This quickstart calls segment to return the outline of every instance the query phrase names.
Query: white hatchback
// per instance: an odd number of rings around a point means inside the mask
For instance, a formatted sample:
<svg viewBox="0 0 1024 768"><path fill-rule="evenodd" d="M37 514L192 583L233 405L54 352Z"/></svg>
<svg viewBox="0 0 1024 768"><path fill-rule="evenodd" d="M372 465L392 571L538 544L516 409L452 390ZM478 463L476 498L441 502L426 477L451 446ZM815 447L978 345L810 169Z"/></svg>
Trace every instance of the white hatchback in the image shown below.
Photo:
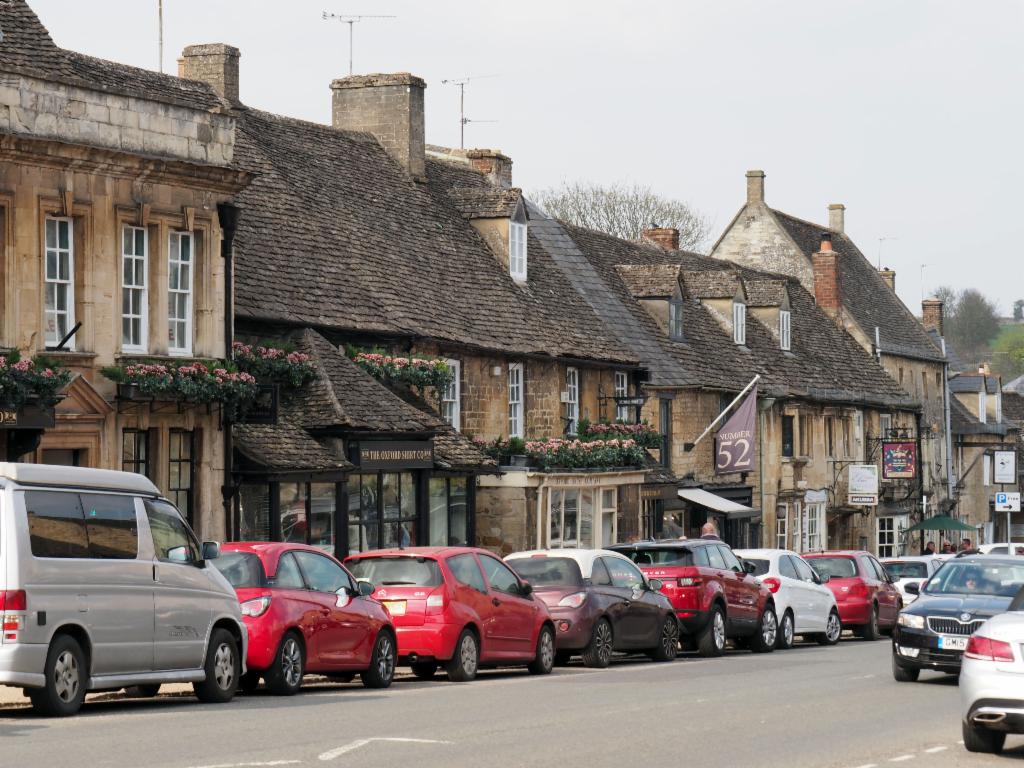
<svg viewBox="0 0 1024 768"><path fill-rule="evenodd" d="M812 637L821 644L833 645L839 641L842 629L835 598L832 592L804 559L793 551L778 549L734 550L736 555L750 565L750 571L773 594L778 620L777 649L791 649L796 635Z"/></svg>
<svg viewBox="0 0 1024 768"><path fill-rule="evenodd" d="M918 597L919 592L909 593L906 589L907 585L913 583L920 587L926 581L940 568L945 561L953 557L952 555L927 555L925 556L913 556L894 558L886 558L881 560L883 567L902 597L904 606L909 605Z"/></svg>
<svg viewBox="0 0 1024 768"><path fill-rule="evenodd" d="M998 753L1002 750L1007 733L1024 734L1024 687L1021 683L1024 678L1024 613L1020 604L1024 601L1024 589L1007 612L996 615L981 625L969 639L961 666L959 691L961 699L963 742L968 751L975 752Z"/></svg>

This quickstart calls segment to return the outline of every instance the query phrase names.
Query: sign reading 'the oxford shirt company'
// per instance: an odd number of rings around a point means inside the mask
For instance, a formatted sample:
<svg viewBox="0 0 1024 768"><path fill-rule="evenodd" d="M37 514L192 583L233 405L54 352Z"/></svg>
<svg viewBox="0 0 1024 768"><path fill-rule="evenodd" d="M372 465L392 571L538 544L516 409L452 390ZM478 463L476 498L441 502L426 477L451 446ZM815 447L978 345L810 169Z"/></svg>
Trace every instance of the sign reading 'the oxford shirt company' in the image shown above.
<svg viewBox="0 0 1024 768"><path fill-rule="evenodd" d="M434 454L432 442L428 441L366 441L359 444L359 468L365 470L392 470L433 468L434 463Z"/></svg>

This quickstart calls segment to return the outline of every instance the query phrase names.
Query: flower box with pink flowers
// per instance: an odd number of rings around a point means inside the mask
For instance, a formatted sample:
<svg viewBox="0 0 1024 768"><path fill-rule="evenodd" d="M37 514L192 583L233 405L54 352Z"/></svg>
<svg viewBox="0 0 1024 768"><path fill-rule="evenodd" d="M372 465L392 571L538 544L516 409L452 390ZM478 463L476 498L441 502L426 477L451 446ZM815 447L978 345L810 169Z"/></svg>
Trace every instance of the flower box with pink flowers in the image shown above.
<svg viewBox="0 0 1024 768"><path fill-rule="evenodd" d="M199 404L220 403L233 415L240 413L257 398L258 386L255 376L218 362L188 361L169 363L151 363L139 361L102 369L103 375L117 383L119 398L127 400L166 400Z"/></svg>
<svg viewBox="0 0 1024 768"><path fill-rule="evenodd" d="M30 404L50 408L60 400L59 392L71 381L72 373L44 357L30 358L22 358L18 351L12 350L0 355L0 406L14 410Z"/></svg>
<svg viewBox="0 0 1024 768"><path fill-rule="evenodd" d="M439 391L452 382L453 372L446 360L396 356L350 349L349 354L354 362L376 378L389 382L415 386L421 389L432 387Z"/></svg>

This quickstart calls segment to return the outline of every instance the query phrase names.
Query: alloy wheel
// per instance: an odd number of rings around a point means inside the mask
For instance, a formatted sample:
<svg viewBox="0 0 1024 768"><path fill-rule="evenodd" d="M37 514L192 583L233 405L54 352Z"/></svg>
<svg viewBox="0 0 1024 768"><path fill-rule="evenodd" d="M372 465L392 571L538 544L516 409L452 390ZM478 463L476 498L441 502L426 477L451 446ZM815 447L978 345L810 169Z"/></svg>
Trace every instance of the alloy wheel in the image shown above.
<svg viewBox="0 0 1024 768"><path fill-rule="evenodd" d="M773 647L776 641L777 631L777 619L772 611L766 610L762 616L761 628L763 644L768 648Z"/></svg>
<svg viewBox="0 0 1024 768"><path fill-rule="evenodd" d="M783 619L782 630L782 637L786 647L792 646L794 638L794 623L792 617L788 614L786 614Z"/></svg>
<svg viewBox="0 0 1024 768"><path fill-rule="evenodd" d="M663 622L661 641L664 653L668 657L675 657L678 651L678 627L675 621L667 620Z"/></svg>
<svg viewBox="0 0 1024 768"><path fill-rule="evenodd" d="M478 662L477 657L475 641L473 637L468 634L464 636L460 649L460 660L462 668L466 674L471 676L475 674Z"/></svg>
<svg viewBox="0 0 1024 768"><path fill-rule="evenodd" d="M826 628L826 636L829 641L832 642L836 641L842 632L840 619L837 614L833 612L829 616Z"/></svg>
<svg viewBox="0 0 1024 768"><path fill-rule="evenodd" d="M597 627L595 641L598 656L602 663L609 661L612 655L612 635L610 625L604 621L600 621Z"/></svg>
<svg viewBox="0 0 1024 768"><path fill-rule="evenodd" d="M545 669L550 669L554 663L554 639L551 632L542 630L539 652L542 664ZM611 646L609 640L608 649L608 655L611 656Z"/></svg>
<svg viewBox="0 0 1024 768"><path fill-rule="evenodd" d="M73 701L77 695L80 683L80 676L78 662L74 654L65 649L58 657L54 666L54 676L55 690L59 698L66 703Z"/></svg>
<svg viewBox="0 0 1024 768"><path fill-rule="evenodd" d="M232 648L228 643L224 642L219 645L216 652L214 660L214 676L218 687L223 690L229 690L234 682L235 672L235 665Z"/></svg>
<svg viewBox="0 0 1024 768"><path fill-rule="evenodd" d="M725 621L721 611L716 611L713 620L713 633L715 645L718 650L724 649L726 642L726 636Z"/></svg>
<svg viewBox="0 0 1024 768"><path fill-rule="evenodd" d="M296 640L292 637L287 637L282 654L282 670L284 679L290 687L298 686L302 677L302 659L301 650Z"/></svg>
<svg viewBox="0 0 1024 768"><path fill-rule="evenodd" d="M385 634L381 636L378 645L377 667L379 676L383 680L389 680L393 677L395 666L395 658L394 647L390 637Z"/></svg>

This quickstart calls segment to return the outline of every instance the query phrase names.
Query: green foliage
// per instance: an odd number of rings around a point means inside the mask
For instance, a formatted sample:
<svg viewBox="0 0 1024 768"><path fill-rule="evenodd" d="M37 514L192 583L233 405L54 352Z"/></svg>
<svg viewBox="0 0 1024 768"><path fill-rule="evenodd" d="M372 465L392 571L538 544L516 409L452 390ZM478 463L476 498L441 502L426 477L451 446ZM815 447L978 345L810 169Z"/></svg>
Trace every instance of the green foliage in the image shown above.
<svg viewBox="0 0 1024 768"><path fill-rule="evenodd" d="M1017 378L1024 374L1024 325L1005 327L993 343L992 354L992 359L994 370L1006 380Z"/></svg>
<svg viewBox="0 0 1024 768"><path fill-rule="evenodd" d="M944 333L965 363L972 366L984 361L990 353L990 346L998 334L1000 329L998 313L995 304L975 289L965 289L958 292L948 287L941 287L936 292L936 297L944 301L945 307Z"/></svg>
<svg viewBox="0 0 1024 768"><path fill-rule="evenodd" d="M265 383L277 383L293 388L299 388L315 378L316 374L311 361L310 356L287 347L280 347L265 345L252 345L236 342L233 345L233 359L238 369L252 375L259 381Z"/></svg>
<svg viewBox="0 0 1024 768"><path fill-rule="evenodd" d="M180 400L195 404L221 403L230 417L234 418L245 411L255 401L258 391L256 378L247 372L238 371L226 364L209 364L199 361L184 361L168 365L133 362L101 369L101 373L107 378L120 384L134 385L142 396L160 399Z"/></svg>
<svg viewBox="0 0 1024 768"><path fill-rule="evenodd" d="M447 362L441 359L429 359L410 357L392 356L378 352L366 352L349 348L348 353L359 366L378 379L417 387L421 389L432 387L440 391L452 381L453 372Z"/></svg>
<svg viewBox="0 0 1024 768"><path fill-rule="evenodd" d="M71 381L72 373L63 368L56 362L44 357L24 359L16 349L0 357L0 404L16 409L31 401L36 401L45 406L52 406L59 400L58 393Z"/></svg>

